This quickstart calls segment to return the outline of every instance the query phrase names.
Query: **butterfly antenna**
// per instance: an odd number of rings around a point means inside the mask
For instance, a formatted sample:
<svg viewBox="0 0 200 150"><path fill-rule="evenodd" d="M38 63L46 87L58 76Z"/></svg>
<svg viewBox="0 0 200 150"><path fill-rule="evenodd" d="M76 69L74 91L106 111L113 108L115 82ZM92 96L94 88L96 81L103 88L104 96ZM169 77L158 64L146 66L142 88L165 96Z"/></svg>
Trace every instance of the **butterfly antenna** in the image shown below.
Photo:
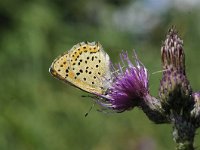
<svg viewBox="0 0 200 150"><path fill-rule="evenodd" d="M89 116L88 115L94 107L96 103L95 101L93 104L85 114L85 117Z"/></svg>

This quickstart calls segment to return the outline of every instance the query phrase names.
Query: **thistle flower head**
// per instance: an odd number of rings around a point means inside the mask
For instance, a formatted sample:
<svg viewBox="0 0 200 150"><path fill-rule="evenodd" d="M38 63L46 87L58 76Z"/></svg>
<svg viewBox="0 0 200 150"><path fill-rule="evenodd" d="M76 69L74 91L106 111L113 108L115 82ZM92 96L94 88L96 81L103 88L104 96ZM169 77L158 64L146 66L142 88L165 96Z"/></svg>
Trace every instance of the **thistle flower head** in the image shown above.
<svg viewBox="0 0 200 150"><path fill-rule="evenodd" d="M171 28L170 28L168 33L166 37L166 39L162 47L161 48L161 55L163 67L164 71L165 70L172 68L181 72L184 74L185 74L185 57L183 47L183 42L179 37L175 28L173 27Z"/></svg>
<svg viewBox="0 0 200 150"><path fill-rule="evenodd" d="M121 55L121 59L123 66L119 63L117 67L113 67L112 78L112 82L110 86L109 86L105 95L101 95L100 102L104 107L110 108L119 112L132 109L135 106L137 106L138 101L144 99L144 98L148 93L149 92L148 87L148 77L147 70L141 62L140 62L135 53L135 61L136 65L133 65L129 58L128 57L127 53L122 53Z"/></svg>
<svg viewBox="0 0 200 150"><path fill-rule="evenodd" d="M160 86L159 95L162 101L162 103L166 106L168 104L169 108L173 108L177 110L178 112L189 103L190 103L191 87L185 73L185 58L183 48L183 42L179 37L173 26L169 31L166 37L164 44L161 48L161 52L163 68L164 70L161 82L160 81Z"/></svg>

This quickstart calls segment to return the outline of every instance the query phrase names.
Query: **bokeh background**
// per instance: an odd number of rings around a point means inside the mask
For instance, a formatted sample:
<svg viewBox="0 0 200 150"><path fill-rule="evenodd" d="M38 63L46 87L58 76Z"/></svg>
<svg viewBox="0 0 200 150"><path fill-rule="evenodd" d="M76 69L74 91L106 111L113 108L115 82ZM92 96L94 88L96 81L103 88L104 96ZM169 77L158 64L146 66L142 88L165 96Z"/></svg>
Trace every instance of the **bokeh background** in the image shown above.
<svg viewBox="0 0 200 150"><path fill-rule="evenodd" d="M75 0L71 1L65 0L1 0L0 3L0 149L3 150L118 150L165 150L174 149L175 144L172 139L172 129L170 125L156 125L148 120L142 111L137 109L119 114L108 114L96 111L97 107L92 110L87 117L83 117L93 103L91 99L80 97L88 94L56 80L49 74L48 69L53 60L59 55L70 48L77 43L83 41L99 41L110 56L112 61L116 63L120 60L118 54L123 50L127 50L131 56L132 50L135 49L140 59L149 70L150 78L150 88L151 92L154 96L158 96L158 90L161 73L153 74L151 73L161 70L160 51L160 47L170 26L176 25L178 31L184 42L187 70L188 77L194 90L198 90L200 86L199 68L200 62L200 0L104 0L100 1L96 0ZM200 137L197 133L195 140L195 146L200 146Z"/></svg>

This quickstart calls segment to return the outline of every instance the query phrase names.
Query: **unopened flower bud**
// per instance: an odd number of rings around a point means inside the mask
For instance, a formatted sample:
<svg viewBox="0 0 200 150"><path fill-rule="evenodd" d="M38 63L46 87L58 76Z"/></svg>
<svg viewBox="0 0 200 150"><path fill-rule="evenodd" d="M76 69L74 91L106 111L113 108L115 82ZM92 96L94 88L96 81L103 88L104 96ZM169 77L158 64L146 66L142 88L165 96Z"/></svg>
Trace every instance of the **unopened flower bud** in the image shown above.
<svg viewBox="0 0 200 150"><path fill-rule="evenodd" d="M185 60L183 48L183 41L178 37L177 33L173 27L169 31L163 46L162 45L161 51L163 67L164 70L161 82L160 83L159 95L162 101L163 107L167 110L171 109L175 110L179 113L180 111L186 107L187 107L190 102L191 98L190 99L191 91L192 91L188 80L186 76L185 69Z"/></svg>
<svg viewBox="0 0 200 150"><path fill-rule="evenodd" d="M185 59L183 47L183 41L179 38L176 30L172 27L169 31L166 37L166 39L162 47L161 48L161 53L163 68L165 70L172 68L181 72L184 74L185 74Z"/></svg>

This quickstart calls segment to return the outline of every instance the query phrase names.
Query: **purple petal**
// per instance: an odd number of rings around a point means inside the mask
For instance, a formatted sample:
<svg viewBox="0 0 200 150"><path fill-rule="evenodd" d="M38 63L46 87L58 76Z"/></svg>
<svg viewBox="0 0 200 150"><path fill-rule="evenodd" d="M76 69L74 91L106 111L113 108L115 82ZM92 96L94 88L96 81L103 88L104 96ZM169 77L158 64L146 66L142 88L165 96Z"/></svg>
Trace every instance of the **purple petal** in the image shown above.
<svg viewBox="0 0 200 150"><path fill-rule="evenodd" d="M131 109L137 105L138 101L144 99L147 94L149 93L148 86L148 77L147 70L137 57L137 56L134 52L134 55L136 66L134 66L128 57L128 53L123 53L120 55L123 66L122 68L121 64L119 62L118 66L118 70L113 70L114 74L116 74L112 77L113 79L111 85L107 90L106 94L101 96L104 100L101 99L100 102L105 107L113 109L119 112L120 112ZM124 68L126 63L127 65L126 69L122 69Z"/></svg>

